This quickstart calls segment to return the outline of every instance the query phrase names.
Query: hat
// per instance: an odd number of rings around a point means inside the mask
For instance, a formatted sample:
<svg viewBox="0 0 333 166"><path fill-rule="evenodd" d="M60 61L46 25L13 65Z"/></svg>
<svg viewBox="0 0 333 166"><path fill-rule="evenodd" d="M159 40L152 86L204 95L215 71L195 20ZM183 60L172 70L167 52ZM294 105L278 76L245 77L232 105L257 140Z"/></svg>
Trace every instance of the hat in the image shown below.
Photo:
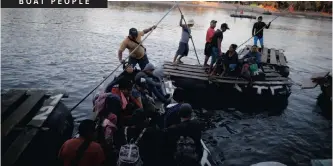
<svg viewBox="0 0 333 166"><path fill-rule="evenodd" d="M217 21L215 20L211 20L210 24L211 23L217 23Z"/></svg>
<svg viewBox="0 0 333 166"><path fill-rule="evenodd" d="M194 20L193 19L189 19L187 23L189 25L193 25L194 24Z"/></svg>
<svg viewBox="0 0 333 166"><path fill-rule="evenodd" d="M230 29L228 25L229 24L223 23L221 24L221 28L224 27L227 29Z"/></svg>
<svg viewBox="0 0 333 166"><path fill-rule="evenodd" d="M155 70L155 68L153 64L152 63L148 63L143 70L145 71L150 70Z"/></svg>
<svg viewBox="0 0 333 166"><path fill-rule="evenodd" d="M129 35L132 36L138 36L138 32L136 28L131 28L129 31Z"/></svg>
<svg viewBox="0 0 333 166"><path fill-rule="evenodd" d="M141 78L136 79L135 82L136 85L143 88L146 88L147 84L146 83L146 79L141 77Z"/></svg>

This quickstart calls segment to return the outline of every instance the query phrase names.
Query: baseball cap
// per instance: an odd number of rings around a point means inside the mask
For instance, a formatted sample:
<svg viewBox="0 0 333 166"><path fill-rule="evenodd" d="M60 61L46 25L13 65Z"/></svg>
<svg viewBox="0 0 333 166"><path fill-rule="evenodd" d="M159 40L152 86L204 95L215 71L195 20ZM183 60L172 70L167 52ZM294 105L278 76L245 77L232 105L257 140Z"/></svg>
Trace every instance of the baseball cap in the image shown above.
<svg viewBox="0 0 333 166"><path fill-rule="evenodd" d="M228 25L229 24L223 23L221 24L221 28L224 27L227 29L230 29Z"/></svg>
<svg viewBox="0 0 333 166"><path fill-rule="evenodd" d="M147 84L146 83L146 79L141 77L142 78L138 78L135 80L135 84L139 86L139 87L146 88Z"/></svg>
<svg viewBox="0 0 333 166"><path fill-rule="evenodd" d="M210 24L211 23L217 23L217 21L215 20L211 20Z"/></svg>
<svg viewBox="0 0 333 166"><path fill-rule="evenodd" d="M149 70L155 70L155 68L153 64L151 63L149 63L145 66L144 71Z"/></svg>
<svg viewBox="0 0 333 166"><path fill-rule="evenodd" d="M129 35L132 36L138 36L138 32L136 28L131 28L129 31Z"/></svg>

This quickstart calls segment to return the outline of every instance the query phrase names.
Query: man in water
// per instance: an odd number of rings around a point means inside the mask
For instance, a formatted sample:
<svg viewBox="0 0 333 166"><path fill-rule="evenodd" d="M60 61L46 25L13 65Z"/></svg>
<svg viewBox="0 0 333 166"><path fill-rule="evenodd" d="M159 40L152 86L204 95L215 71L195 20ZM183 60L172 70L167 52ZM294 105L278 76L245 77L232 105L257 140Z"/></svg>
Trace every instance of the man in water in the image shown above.
<svg viewBox="0 0 333 166"><path fill-rule="evenodd" d="M216 30L212 38L211 45L212 46L211 51L211 56L210 72L212 71L214 63L216 62L217 58L217 57L222 55L221 48L221 43L223 39L223 33L228 29L230 29L226 23L222 23L220 29L219 29Z"/></svg>
<svg viewBox="0 0 333 166"><path fill-rule="evenodd" d="M182 24L182 19L183 21L184 17L182 14L181 17L179 24L182 28L182 33L181 38L179 44L179 46L173 61L175 63L183 63L181 60L182 57L187 56L189 51L189 47L188 42L189 42L189 38L191 38L191 29L189 28L193 27L194 23L194 20L192 19L188 20L187 25L186 24ZM177 58L180 54L180 56L177 60Z"/></svg>
<svg viewBox="0 0 333 166"><path fill-rule="evenodd" d="M252 32L252 36L254 36L254 45L257 45L258 38L259 39L261 47L261 49L262 51L264 47L263 40L263 30L264 28L268 29L270 26L271 22L269 22L267 26L265 22L262 22L262 16L259 16L258 18L258 22L256 22L253 26Z"/></svg>
<svg viewBox="0 0 333 166"><path fill-rule="evenodd" d="M141 37L143 36L152 30L156 28L155 24L154 26L151 27L142 31L137 32L139 31L135 28L131 28L129 31L129 36L125 38L121 44L119 49L118 52L118 57L120 62L123 63L126 61L122 59L122 55L123 51L127 48L128 49L130 53L138 46L141 41ZM135 51L135 52L130 55L129 56L128 62L133 65L134 68L138 62L141 69L142 70L149 62L146 52L146 48L142 45L140 45Z"/></svg>
<svg viewBox="0 0 333 166"><path fill-rule="evenodd" d="M215 29L217 21L216 20L212 20L210 23L210 26L207 31L206 35L206 39L205 50L204 49L205 55L204 66L210 66L207 63L209 58L211 54L211 44L212 38L215 32Z"/></svg>

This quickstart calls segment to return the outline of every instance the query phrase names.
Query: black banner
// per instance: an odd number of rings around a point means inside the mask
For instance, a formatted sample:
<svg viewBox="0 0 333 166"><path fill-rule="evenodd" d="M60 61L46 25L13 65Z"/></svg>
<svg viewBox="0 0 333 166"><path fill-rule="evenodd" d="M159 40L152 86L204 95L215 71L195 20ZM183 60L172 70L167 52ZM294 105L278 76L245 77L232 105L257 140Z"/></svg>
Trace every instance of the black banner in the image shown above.
<svg viewBox="0 0 333 166"><path fill-rule="evenodd" d="M108 6L108 0L1 0L1 8L107 8Z"/></svg>

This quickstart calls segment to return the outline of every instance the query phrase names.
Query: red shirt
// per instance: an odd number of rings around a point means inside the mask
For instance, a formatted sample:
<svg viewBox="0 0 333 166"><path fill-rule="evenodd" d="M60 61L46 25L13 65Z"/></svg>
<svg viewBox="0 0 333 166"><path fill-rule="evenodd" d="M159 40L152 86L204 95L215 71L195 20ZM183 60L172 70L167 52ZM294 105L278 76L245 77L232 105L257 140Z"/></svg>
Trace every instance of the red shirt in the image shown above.
<svg viewBox="0 0 333 166"><path fill-rule="evenodd" d="M209 27L206 34L206 42L211 42L213 36L215 31L213 28Z"/></svg>
<svg viewBox="0 0 333 166"><path fill-rule="evenodd" d="M78 166L101 166L105 159L104 153L103 150L99 144L95 142L91 142L80 161L78 162ZM64 162L64 166L71 166L71 162L75 159L77 151L80 146L83 142L84 140L81 138L75 138L73 139L67 140L62 146L59 152L59 158Z"/></svg>

